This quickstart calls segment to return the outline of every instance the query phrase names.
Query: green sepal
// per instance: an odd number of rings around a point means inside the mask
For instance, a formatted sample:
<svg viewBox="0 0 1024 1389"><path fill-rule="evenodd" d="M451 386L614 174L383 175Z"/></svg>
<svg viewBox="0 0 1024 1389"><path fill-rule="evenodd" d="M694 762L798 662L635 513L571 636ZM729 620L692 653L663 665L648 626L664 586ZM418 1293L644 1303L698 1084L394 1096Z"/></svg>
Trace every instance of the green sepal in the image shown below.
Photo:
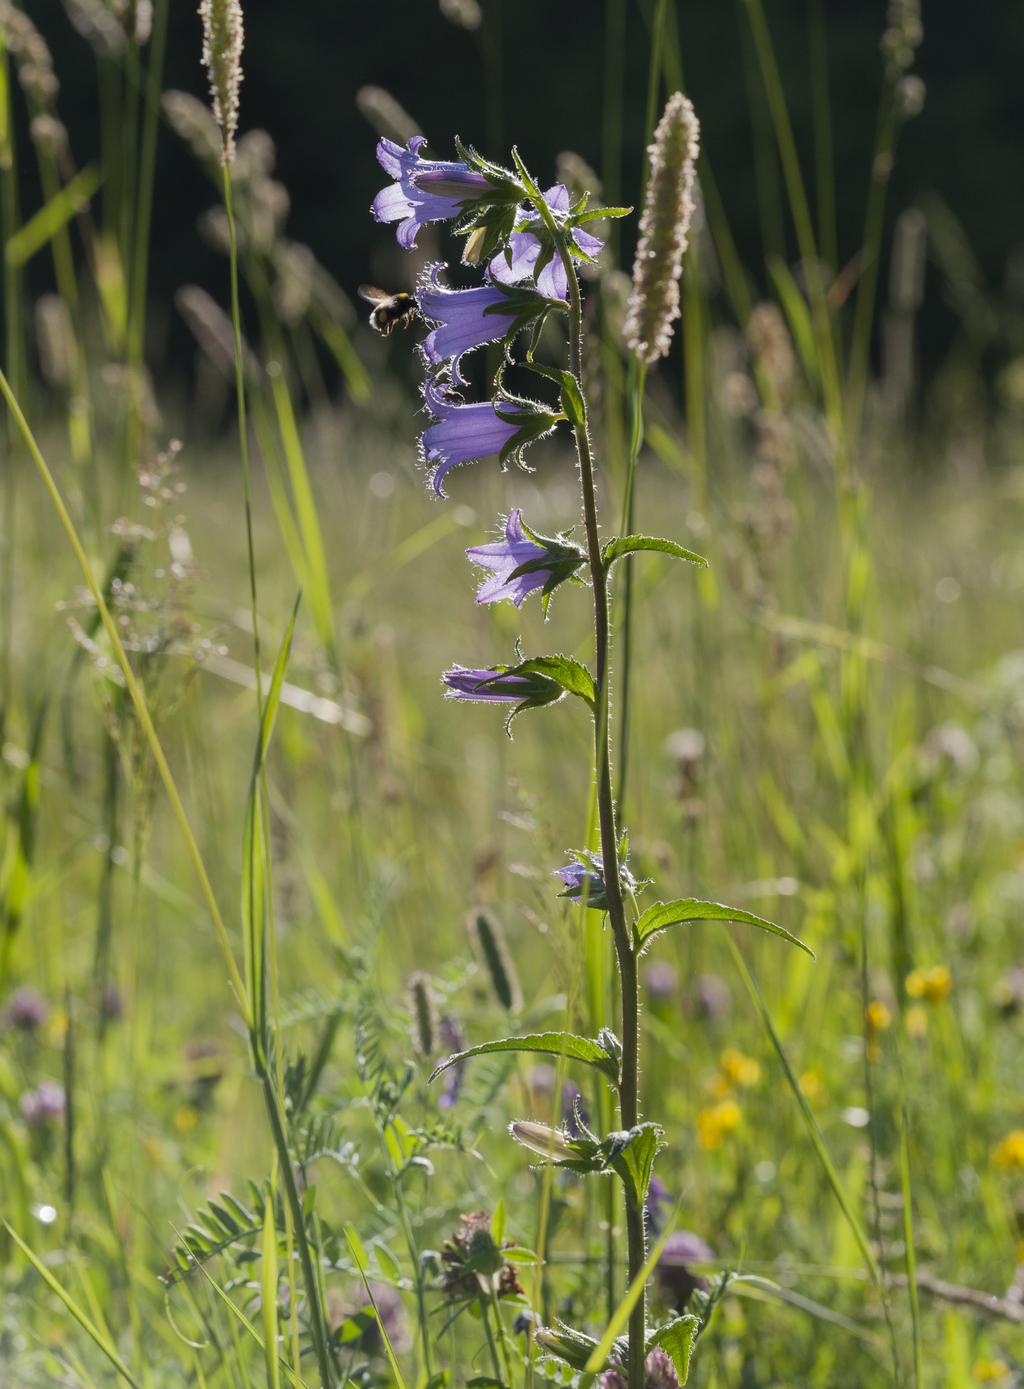
<svg viewBox="0 0 1024 1389"><path fill-rule="evenodd" d="M556 1318L554 1327L542 1327L535 1334L535 1342L542 1350L555 1356L575 1369L584 1370L591 1356L598 1346L598 1340L572 1327Z"/></svg>
<svg viewBox="0 0 1024 1389"><path fill-rule="evenodd" d="M586 424L586 407L579 385L573 373L568 370L550 367L531 361L526 361L520 364L526 369L554 382L559 386L562 408L567 419L574 429L584 428Z"/></svg>
<svg viewBox="0 0 1024 1389"><path fill-rule="evenodd" d="M643 949L654 935L673 926L708 920L731 921L752 925L777 936L798 947L812 958L816 958L813 950L785 929L770 921L747 911L722 904L686 897L668 903L658 902L647 908L633 925L634 941L637 949Z"/></svg>
<svg viewBox="0 0 1024 1389"><path fill-rule="evenodd" d="M605 544L602 551L602 558L606 568L610 568L615 561L637 552L648 551L666 554L705 567L709 566L706 558L671 541L662 538L640 535L631 535L624 537L617 537Z"/></svg>
<svg viewBox="0 0 1024 1389"><path fill-rule="evenodd" d="M600 1040L590 1039L566 1032L548 1032L500 1039L480 1044L448 1057L437 1066L429 1078L431 1082L451 1066L476 1056L505 1052L531 1052L561 1057L594 1067L614 1083L618 1082L619 1068L618 1057Z"/></svg>
<svg viewBox="0 0 1024 1389"><path fill-rule="evenodd" d="M527 659L503 672L504 675L534 675L555 683L560 687L560 691L577 696L594 709L596 704L596 686L589 670L573 658L557 654Z"/></svg>

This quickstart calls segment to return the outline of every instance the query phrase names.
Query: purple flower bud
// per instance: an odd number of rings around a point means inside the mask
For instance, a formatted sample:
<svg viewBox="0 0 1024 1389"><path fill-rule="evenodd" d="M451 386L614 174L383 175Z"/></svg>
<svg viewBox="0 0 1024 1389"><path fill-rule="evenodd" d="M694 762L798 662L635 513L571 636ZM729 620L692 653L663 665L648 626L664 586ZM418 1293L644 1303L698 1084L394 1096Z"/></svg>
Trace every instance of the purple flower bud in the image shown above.
<svg viewBox="0 0 1024 1389"><path fill-rule="evenodd" d="M608 910L608 901L603 862L600 854L587 850L569 850L574 861L554 871L564 884L564 890L558 895L584 904L589 908L597 910ZM637 881L624 862L619 863L619 877L623 891L629 894L635 894L643 884Z"/></svg>
<svg viewBox="0 0 1024 1389"><path fill-rule="evenodd" d="M529 402L512 403L504 400L465 404L433 381L428 381L423 391L427 409L437 419L425 429L421 439L422 457L427 464L434 465L431 481L436 495L444 498L443 480L449 469L459 464L498 455L503 463L511 456L517 459L527 445L550 431L556 422L555 415Z"/></svg>
<svg viewBox="0 0 1024 1389"><path fill-rule="evenodd" d="M49 1015L50 1009L48 1002L32 988L24 987L16 990L10 997L3 1014L4 1021L10 1027L23 1031L33 1031L44 1024Z"/></svg>
<svg viewBox="0 0 1024 1389"><path fill-rule="evenodd" d="M484 175L470 170L466 163L459 161L434 161L421 158L418 151L426 142L424 136L414 136L405 148L386 138L378 143L376 153L382 168L396 181L382 190L372 202L371 211L378 222L400 222L396 236L403 249L414 248L419 227L430 222L448 220L458 217L466 203L479 200L492 190L492 184Z"/></svg>
<svg viewBox="0 0 1024 1389"><path fill-rule="evenodd" d="M492 278L506 284L512 285L533 280L540 294L550 299L565 300L568 293L568 283L564 267L557 252L553 253L538 274L537 267L543 251L551 249L550 238L540 218L524 211L520 221L529 220L527 229L511 233L506 250L501 251L490 261L489 272ZM544 197L557 221L563 220L570 210L570 197L564 185L558 184L548 189ZM578 248L588 255L595 256L603 249L603 242L579 228L574 228L570 235Z"/></svg>
<svg viewBox="0 0 1024 1389"><path fill-rule="evenodd" d="M22 1114L29 1128L38 1129L51 1120L60 1120L64 1117L66 1103L64 1088L54 1081L43 1081L36 1089L22 1094L19 1104Z"/></svg>
<svg viewBox="0 0 1024 1389"><path fill-rule="evenodd" d="M513 509L506 520L504 540L470 548L466 552L471 562L489 572L477 592L477 604L485 604L508 599L518 608L531 593L539 589L549 592L558 584L568 578L584 563L584 555L575 547L549 538L536 535L523 525L521 509Z"/></svg>
<svg viewBox="0 0 1024 1389"><path fill-rule="evenodd" d="M443 673L442 680L447 687L446 698L471 702L516 702L530 697L537 677L507 674L499 667L473 669L456 664Z"/></svg>

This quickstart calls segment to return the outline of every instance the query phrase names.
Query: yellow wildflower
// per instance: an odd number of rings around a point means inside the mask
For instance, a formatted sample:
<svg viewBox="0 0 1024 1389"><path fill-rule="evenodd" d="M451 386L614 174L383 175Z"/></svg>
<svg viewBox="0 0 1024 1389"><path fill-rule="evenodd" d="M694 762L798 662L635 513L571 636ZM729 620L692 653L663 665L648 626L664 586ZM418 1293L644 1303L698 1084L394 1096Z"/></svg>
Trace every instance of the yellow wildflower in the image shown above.
<svg viewBox="0 0 1024 1389"><path fill-rule="evenodd" d="M1024 1129L1017 1129L1012 1131L998 1143L993 1151L993 1161L996 1167L1004 1171L1019 1170L1024 1171Z"/></svg>
<svg viewBox="0 0 1024 1389"><path fill-rule="evenodd" d="M907 1009L905 1016L906 1029L909 1036L918 1038L926 1036L928 1030L928 1018L925 1009L919 1005L913 1005Z"/></svg>
<svg viewBox="0 0 1024 1389"><path fill-rule="evenodd" d="M799 1087L804 1096L813 1104L823 1102L827 1095L820 1071L815 1068L811 1068L801 1074L798 1081Z"/></svg>
<svg viewBox="0 0 1024 1389"><path fill-rule="evenodd" d="M936 965L928 968L918 968L911 971L905 982L906 992L911 998L920 999L930 1003L936 1003L948 997L952 989L952 974L946 965Z"/></svg>
<svg viewBox="0 0 1024 1389"><path fill-rule="evenodd" d="M887 1030L891 1026L892 1018L891 1011L885 1002L876 999L868 1003L866 1011L868 1029L873 1032L879 1032Z"/></svg>
<svg viewBox="0 0 1024 1389"><path fill-rule="evenodd" d="M722 1147L725 1137L736 1130L741 1120L741 1110L734 1100L724 1100L711 1107L700 1110L697 1115L696 1125L698 1142L706 1151L713 1151Z"/></svg>
<svg viewBox="0 0 1024 1389"><path fill-rule="evenodd" d="M974 1379L979 1382L986 1383L1001 1381L1007 1379L1010 1373L1009 1366L1002 1360L978 1359L972 1367L972 1374Z"/></svg>
<svg viewBox="0 0 1024 1389"><path fill-rule="evenodd" d="M182 1104L174 1111L173 1120L175 1129L180 1133L184 1134L194 1130L198 1123L199 1115L194 1106L187 1104Z"/></svg>
<svg viewBox="0 0 1024 1389"><path fill-rule="evenodd" d="M728 1048L721 1053L720 1061L721 1069L726 1079L732 1084L747 1088L756 1085L760 1078L760 1064L754 1059L747 1056L736 1048Z"/></svg>

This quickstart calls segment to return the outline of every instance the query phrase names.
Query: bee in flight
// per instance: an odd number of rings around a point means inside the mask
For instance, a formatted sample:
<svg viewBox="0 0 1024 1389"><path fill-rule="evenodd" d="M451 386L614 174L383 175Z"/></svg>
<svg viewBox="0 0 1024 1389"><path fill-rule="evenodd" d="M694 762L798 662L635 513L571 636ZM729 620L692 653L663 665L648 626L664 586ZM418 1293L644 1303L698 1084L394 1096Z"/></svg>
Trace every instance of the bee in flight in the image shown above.
<svg viewBox="0 0 1024 1389"><path fill-rule="evenodd" d="M370 326L383 335L388 336L397 327L408 328L417 317L418 309L414 296L406 292L402 292L392 295L372 286L363 285L359 287L358 293L361 298L373 306L369 318Z"/></svg>

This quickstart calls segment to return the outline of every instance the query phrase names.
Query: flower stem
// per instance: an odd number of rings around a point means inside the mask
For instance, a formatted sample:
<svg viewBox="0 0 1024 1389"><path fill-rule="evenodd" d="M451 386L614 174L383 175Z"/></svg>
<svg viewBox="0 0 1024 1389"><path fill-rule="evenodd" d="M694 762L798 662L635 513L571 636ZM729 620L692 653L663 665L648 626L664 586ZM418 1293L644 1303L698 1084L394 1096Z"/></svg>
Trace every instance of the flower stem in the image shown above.
<svg viewBox="0 0 1024 1389"><path fill-rule="evenodd" d="M639 1045L637 960L626 918L620 878L615 812L612 791L609 727L608 657L610 640L608 574L601 552L593 458L582 383L583 320L580 286L563 228L559 227L535 184L527 187L538 211L553 239L566 273L569 289L571 370L583 399L584 414L574 427L581 491L581 501L593 595L595 627L595 766L601 851L610 921L620 979L622 1060L619 1087L620 1121L627 1130L639 1122ZM630 1312L627 1389L643 1389L646 1330L646 1300L642 1295ZM630 1285L643 1268L646 1258L646 1239L642 1209L626 1195L628 1278ZM519 171L528 177L522 164Z"/></svg>

